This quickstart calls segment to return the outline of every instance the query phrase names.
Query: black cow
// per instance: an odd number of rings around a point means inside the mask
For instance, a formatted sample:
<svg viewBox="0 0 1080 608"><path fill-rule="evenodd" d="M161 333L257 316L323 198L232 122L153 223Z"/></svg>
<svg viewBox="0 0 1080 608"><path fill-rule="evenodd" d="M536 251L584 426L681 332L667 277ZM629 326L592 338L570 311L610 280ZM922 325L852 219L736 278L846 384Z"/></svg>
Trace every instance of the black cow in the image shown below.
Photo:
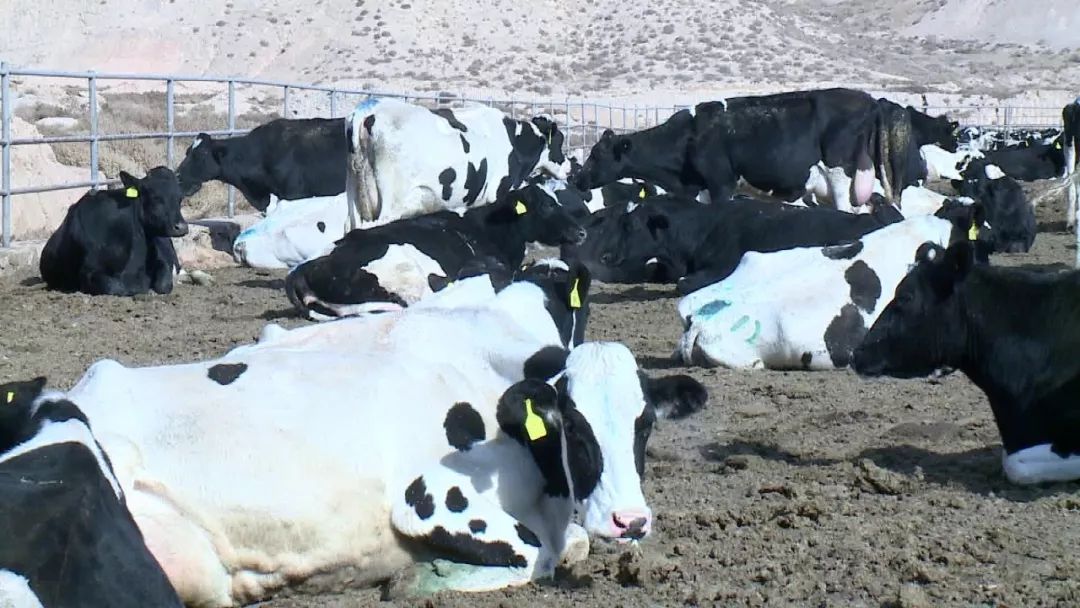
<svg viewBox="0 0 1080 608"><path fill-rule="evenodd" d="M934 117L926 114L909 105L905 109L909 116L912 128L913 135L918 147L931 144L939 146L949 152L957 152L958 142L959 122L950 120L944 115Z"/></svg>
<svg viewBox="0 0 1080 608"><path fill-rule="evenodd" d="M1077 208L1080 203L1080 190L1073 177L1080 168L1080 96L1074 102L1065 106L1062 113L1064 126L1062 134L1062 140L1064 160L1064 175L1068 182L1066 186L1067 226L1071 229L1075 224Z"/></svg>
<svg viewBox="0 0 1080 608"><path fill-rule="evenodd" d="M47 380L41 376L31 381L0 384L0 583L0 605L57 607L94 606L124 608L181 607L180 600L147 546L129 511L107 455L94 437L86 417L76 405L57 394L41 394Z"/></svg>
<svg viewBox="0 0 1080 608"><path fill-rule="evenodd" d="M236 187L256 210L266 211L272 194L280 199L291 200L320 196L332 196L345 192L347 143L344 118L330 119L313 118L309 119L276 119L255 128L245 136L216 140L204 133L199 134L189 148L177 171L183 195L192 197L205 181L218 180Z"/></svg>
<svg viewBox="0 0 1080 608"><path fill-rule="evenodd" d="M1004 472L1010 481L1021 484L1080 479L1080 356L1077 304L1080 300L1080 272L1052 274L974 264L971 246L960 242L945 249L927 243L917 253L915 268L899 283L893 299L885 308L853 355L853 369L863 376L924 377L941 370L958 369L986 393L1004 446Z"/></svg>
<svg viewBox="0 0 1080 608"><path fill-rule="evenodd" d="M70 207L64 220L45 245L41 255L39 269L46 284L53 289L68 292L78 291L93 295L134 295L154 291L160 294L169 294L180 266L170 237L180 237L187 233L188 227L180 211L181 194L175 174L165 167L155 167L144 178L138 179L125 172L120 173L123 189L90 190Z"/></svg>
<svg viewBox="0 0 1080 608"><path fill-rule="evenodd" d="M986 166L994 165L1000 168L1005 175L1021 181L1033 181L1058 178L1064 174L1066 166L1062 138L1059 138L1050 143L1043 143L1012 145L986 153L983 158L970 161L963 173L966 179L969 174L973 176L983 172Z"/></svg>
<svg viewBox="0 0 1080 608"><path fill-rule="evenodd" d="M740 195L725 205L704 205L692 200L661 194L629 207L628 211L611 208L598 213L587 226L588 237L583 245L562 247L563 259L585 263L596 280L608 282L677 282L678 293L685 294L725 278L737 267L746 251L768 252L797 247L830 245L857 238L873 230L904 219L892 205L876 205L873 214L851 214L821 207L804 207L758 201Z"/></svg>
<svg viewBox="0 0 1080 608"><path fill-rule="evenodd" d="M1029 251L1035 239L1037 228L1034 208L1027 200L1022 188L1016 180L1006 175L994 165L981 165L981 171L975 172L970 168L963 173L965 179L961 181L954 180L952 184L962 196L967 196L981 203L986 208L986 220L993 229L992 243L994 251L1012 253Z"/></svg>
<svg viewBox="0 0 1080 608"><path fill-rule="evenodd" d="M446 278L458 276L470 262L485 261L475 272L482 272L485 267L518 268L524 259L526 242L539 242L553 246L584 241L586 234L570 213L539 186L532 185L510 192L494 203L470 209L462 215L449 210L400 220L366 229L356 229L346 234L327 255L305 262L292 270L286 280L286 294L302 315L317 319L399 308L413 303L445 284Z"/></svg>
<svg viewBox="0 0 1080 608"><path fill-rule="evenodd" d="M873 190L875 171L890 172L900 164L878 156L883 147L873 145L904 134L884 121L875 99L865 93L845 88L787 93L757 97L743 97L699 104L692 110L679 111L662 124L643 131L617 136L608 129L592 150L576 179L579 188L588 189L610 183L621 177L635 177L652 181L671 193L692 199L705 189L713 201L731 200L740 177L755 188L790 201L804 196L815 168L824 171L829 196L841 210L851 210L852 195L858 205L867 202ZM889 184L906 183L907 175L886 176ZM899 190L889 193L898 200Z"/></svg>

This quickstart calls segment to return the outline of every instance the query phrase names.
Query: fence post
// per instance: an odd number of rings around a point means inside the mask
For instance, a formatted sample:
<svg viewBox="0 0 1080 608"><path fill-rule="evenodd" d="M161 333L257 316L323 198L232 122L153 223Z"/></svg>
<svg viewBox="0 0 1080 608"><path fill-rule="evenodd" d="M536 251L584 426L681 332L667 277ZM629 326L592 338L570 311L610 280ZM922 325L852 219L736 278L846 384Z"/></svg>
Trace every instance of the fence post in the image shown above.
<svg viewBox="0 0 1080 608"><path fill-rule="evenodd" d="M166 166L170 169L174 168L174 90L174 81L170 79L166 81L166 130L168 134L166 141Z"/></svg>
<svg viewBox="0 0 1080 608"><path fill-rule="evenodd" d="M92 70L89 74L88 84L90 131L90 179L92 183L91 189L99 189L99 145L98 138L99 134L97 96L97 83L95 74Z"/></svg>
<svg viewBox="0 0 1080 608"><path fill-rule="evenodd" d="M232 137L235 129L235 81L231 79L228 82L228 128L230 132L229 136ZM232 218L235 213L235 188L230 185L227 190L227 217Z"/></svg>
<svg viewBox="0 0 1080 608"><path fill-rule="evenodd" d="M283 107L282 118L289 118L289 87L285 86L283 89Z"/></svg>
<svg viewBox="0 0 1080 608"><path fill-rule="evenodd" d="M12 238L11 177L11 167L10 150L11 130L10 126L13 103L10 97L10 77L8 64L0 61L0 122L2 126L0 133L0 154L2 154L2 164L0 168L2 175L2 183L3 197L0 212L2 227L0 231L0 240L3 247L10 247Z"/></svg>
<svg viewBox="0 0 1080 608"><path fill-rule="evenodd" d="M334 118L336 114L336 91L332 89L329 93L330 118Z"/></svg>

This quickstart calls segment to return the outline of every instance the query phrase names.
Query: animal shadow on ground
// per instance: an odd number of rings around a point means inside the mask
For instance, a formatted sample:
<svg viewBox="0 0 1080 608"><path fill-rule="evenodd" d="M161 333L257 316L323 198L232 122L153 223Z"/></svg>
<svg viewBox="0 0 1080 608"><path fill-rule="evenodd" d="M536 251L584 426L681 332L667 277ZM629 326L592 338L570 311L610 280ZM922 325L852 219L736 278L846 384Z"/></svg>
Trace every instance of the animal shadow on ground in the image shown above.
<svg viewBox="0 0 1080 608"><path fill-rule="evenodd" d="M31 276L19 282L20 285L26 287L33 287L44 284L44 280L39 276Z"/></svg>
<svg viewBox="0 0 1080 608"><path fill-rule="evenodd" d="M674 285L657 285L653 286L637 285L631 288L611 293L597 293L590 296L590 303L603 304L634 302L645 302L675 297Z"/></svg>
<svg viewBox="0 0 1080 608"><path fill-rule="evenodd" d="M282 319L300 318L300 316L296 309L290 307L290 308L274 310L268 310L260 315L261 319L270 321Z"/></svg>
<svg viewBox="0 0 1080 608"><path fill-rule="evenodd" d="M651 370L667 370L681 368L685 367L681 362L670 356L666 357L650 355L641 355L636 357L638 364L642 369Z"/></svg>
<svg viewBox="0 0 1080 608"><path fill-rule="evenodd" d="M1000 450L998 446L977 448L957 453L940 453L908 445L899 445L864 449L850 458L805 458L772 445L748 441L734 441L726 444L714 442L701 446L700 451L705 460L722 463L732 456L750 455L795 466L829 466L846 462L857 463L865 459L882 468L905 476L913 485L917 483L915 470L920 469L926 482L942 486L961 486L973 493L985 496L991 494L1015 502L1025 503L1060 494L1074 494L1078 488L1078 482L1052 483L1029 486L1017 486L1007 481L1001 468Z"/></svg>
<svg viewBox="0 0 1080 608"><path fill-rule="evenodd" d="M248 288L279 290L284 290L284 279L277 278L279 279L256 279L241 281L237 283L238 286Z"/></svg>
<svg viewBox="0 0 1080 608"><path fill-rule="evenodd" d="M1038 233L1051 232L1066 232L1066 220L1049 220L1047 221L1038 221L1036 226Z"/></svg>
<svg viewBox="0 0 1080 608"><path fill-rule="evenodd" d="M1071 266L1063 263L1055 262L1056 263L1038 264L1022 264L1016 267L1028 271L1046 273L1056 273L1074 270Z"/></svg>

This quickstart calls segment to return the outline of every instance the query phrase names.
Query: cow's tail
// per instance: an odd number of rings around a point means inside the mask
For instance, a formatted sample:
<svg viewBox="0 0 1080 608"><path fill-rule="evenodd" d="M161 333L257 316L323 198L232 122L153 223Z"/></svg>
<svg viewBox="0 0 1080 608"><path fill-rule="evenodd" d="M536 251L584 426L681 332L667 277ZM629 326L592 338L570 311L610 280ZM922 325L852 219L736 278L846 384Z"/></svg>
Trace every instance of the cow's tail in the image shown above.
<svg viewBox="0 0 1080 608"><path fill-rule="evenodd" d="M285 282L285 292L290 302L303 318L312 318L310 309L305 301L305 297L310 293L310 289L307 283L303 263L290 271L286 277Z"/></svg>
<svg viewBox="0 0 1080 608"><path fill-rule="evenodd" d="M899 201L894 200L893 186L896 182L895 178L894 167L890 161L893 156L889 126L891 122L887 112L878 108L874 133L874 139L876 143L875 156L876 174L881 183L884 197L899 206Z"/></svg>
<svg viewBox="0 0 1080 608"><path fill-rule="evenodd" d="M348 140L348 153L346 183L346 189L349 211L345 231L359 228L362 222L370 222L378 219L381 213L381 203L374 168L375 159L374 130L376 118L375 113L377 105L361 104L346 122L346 133Z"/></svg>

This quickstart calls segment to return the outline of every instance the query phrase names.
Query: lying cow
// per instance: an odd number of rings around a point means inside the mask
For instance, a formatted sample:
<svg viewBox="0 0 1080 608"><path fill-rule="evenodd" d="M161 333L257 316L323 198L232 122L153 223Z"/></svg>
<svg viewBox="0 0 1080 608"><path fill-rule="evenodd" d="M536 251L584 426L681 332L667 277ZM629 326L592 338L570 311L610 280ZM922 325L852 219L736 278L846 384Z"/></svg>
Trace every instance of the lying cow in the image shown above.
<svg viewBox="0 0 1080 608"><path fill-rule="evenodd" d="M564 553L583 554L584 533L570 522L576 506L590 535L627 541L649 535L655 521L640 488L646 443L655 418L684 416L702 407L707 396L701 384L683 376L653 380L642 376L629 350L618 344L584 344L565 354L557 317L566 314L547 305L556 295L549 285L516 281L484 302L464 307L419 306L398 312L264 333L263 340L207 362L131 369L109 360L95 363L68 396L85 410L111 456L129 506L151 549L186 604L214 607L256 602L287 586L304 583L309 590L347 576L352 585L368 585L399 573L421 554L461 562L440 576L421 574L416 589L490 590L550 576Z"/></svg>
<svg viewBox="0 0 1080 608"><path fill-rule="evenodd" d="M724 278L734 271L746 251L766 252L803 246L822 246L854 239L904 217L890 205L876 207L872 213L855 215L821 207L808 208L759 201L739 196L725 204L703 205L694 201L665 195L646 199L642 203L628 206L626 212L605 212L586 228L588 235L583 245L563 247L563 259L578 261L586 265L595 279L607 282L638 282L642 280L665 283L677 282L678 293L686 294Z"/></svg>
<svg viewBox="0 0 1080 608"><path fill-rule="evenodd" d="M624 177L647 179L663 187L665 191L691 199L706 189L712 202L730 201L740 178L760 190L784 200L798 200L817 179L816 172L823 174L826 188L817 197L832 200L837 209L847 211L866 202L872 193L876 173L883 177L886 184L908 184L909 176L894 172L903 167L909 155L910 118L902 111L886 118L872 96L850 89L831 89L752 97L740 97L697 105L693 110L680 110L659 126L620 136L607 129L594 147L575 180L580 189L594 188ZM892 192L886 188L886 197L892 200ZM875 147L874 142L890 142Z"/></svg>
<svg viewBox="0 0 1080 608"><path fill-rule="evenodd" d="M240 233L233 243L233 254L238 263L255 268L292 268L303 262L326 252L334 243L342 238L348 212L346 196L342 193L335 196L309 198L290 201L280 200L268 206L266 217Z"/></svg>
<svg viewBox="0 0 1080 608"><path fill-rule="evenodd" d="M1074 102L1065 106L1062 113L1064 126L1062 136L1064 163L1064 175L1066 186L1067 227L1071 229L1075 226L1077 209L1080 204L1080 189L1074 176L1080 169L1080 96ZM1078 260L1080 260L1080 249L1078 249Z"/></svg>
<svg viewBox="0 0 1080 608"><path fill-rule="evenodd" d="M971 167L966 171L962 182L952 182L963 196L969 197L981 203L986 209L987 221L994 229L993 243L995 252L1028 252L1035 241L1037 228L1034 208L1015 179L1006 175L996 165L983 165L982 170L976 173Z"/></svg>
<svg viewBox="0 0 1080 608"><path fill-rule="evenodd" d="M701 289L683 298L677 307L686 329L675 352L684 364L741 368L824 370L847 367L853 351L887 303L889 297L908 270L913 255L926 241L943 245L979 237L983 220L981 207L975 204L948 203L936 215L919 217L886 226L850 243L832 246L798 248L766 253L748 252L734 273L724 280Z"/></svg>
<svg viewBox="0 0 1080 608"><path fill-rule="evenodd" d="M1080 274L1050 274L975 265L970 247L957 243L946 250L931 244L919 250L914 269L901 281L891 302L886 306L853 355L852 366L861 376L911 378L928 376L944 369L958 369L986 393L1002 440L1004 473L1010 482L1024 484L1080 479L1080 419L1073 381L1077 379L1077 358L1071 355L1080 343L1072 330L1076 317L1073 310L1080 297Z"/></svg>
<svg viewBox="0 0 1080 608"><path fill-rule="evenodd" d="M529 176L542 170L557 178L565 178L569 164L563 152L563 135L554 122L546 116L538 116L529 121L512 119L497 109L479 105L456 109L431 110L397 100L372 98L360 103L347 120L348 155L346 192L349 200L350 218L349 229L356 228L361 222L386 221L448 209L464 208L494 202L511 190L521 187Z"/></svg>
<svg viewBox="0 0 1080 608"><path fill-rule="evenodd" d="M43 248L39 265L42 278L50 288L66 292L82 292L87 294L128 296L153 291L165 295L172 291L180 266L171 237L181 237L189 231L180 210L181 194L175 175L166 167L156 167L140 180L121 170L122 188L89 191L69 208L65 218Z"/></svg>
<svg viewBox="0 0 1080 608"><path fill-rule="evenodd" d="M941 179L956 180L962 179L962 173L973 160L983 158L983 153L972 149L962 149L954 152L950 152L936 145L931 144L920 146L920 154L926 166L926 179L933 180Z"/></svg>
<svg viewBox="0 0 1080 608"><path fill-rule="evenodd" d="M1062 129L1057 128L1029 129L1014 129L966 127L958 131L958 141L961 146L972 148L987 153L1003 149L1011 146L1024 147L1042 144L1050 144L1062 134Z"/></svg>
<svg viewBox="0 0 1080 608"><path fill-rule="evenodd" d="M43 392L45 377L29 381L0 384L0 539L0 605L21 608L60 608L72 606L100 606L142 608L149 606L180 607L180 600L144 543L143 538L125 504L125 497L109 460L79 407L56 392Z"/></svg>
<svg viewBox="0 0 1080 608"><path fill-rule="evenodd" d="M586 234L573 218L544 188L534 185L505 194L496 204L469 209L462 215L449 211L398 220L370 228L350 231L324 256L305 262L292 270L286 280L286 294L302 316L319 319L398 309L415 303L434 290L433 281L457 275L465 264L476 258L491 257L506 268L518 268L524 259L526 242L538 242L553 246L584 241Z"/></svg>
<svg viewBox="0 0 1080 608"><path fill-rule="evenodd" d="M1062 141L1060 138L1050 143L1010 146L986 153L984 157L970 162L964 172L965 176L983 172L986 166L997 166L1005 175L1020 181L1033 181L1060 178L1065 172L1065 160Z"/></svg>
<svg viewBox="0 0 1080 608"><path fill-rule="evenodd" d="M270 205L272 195L279 199L290 200L337 195L345 191L345 173L346 153L345 120L341 118L333 119L312 118L308 119L276 119L255 128L243 136L217 140L204 133L199 134L188 149L177 171L181 189L185 198L194 195L206 181L218 180L237 188L255 209L263 212Z"/></svg>

